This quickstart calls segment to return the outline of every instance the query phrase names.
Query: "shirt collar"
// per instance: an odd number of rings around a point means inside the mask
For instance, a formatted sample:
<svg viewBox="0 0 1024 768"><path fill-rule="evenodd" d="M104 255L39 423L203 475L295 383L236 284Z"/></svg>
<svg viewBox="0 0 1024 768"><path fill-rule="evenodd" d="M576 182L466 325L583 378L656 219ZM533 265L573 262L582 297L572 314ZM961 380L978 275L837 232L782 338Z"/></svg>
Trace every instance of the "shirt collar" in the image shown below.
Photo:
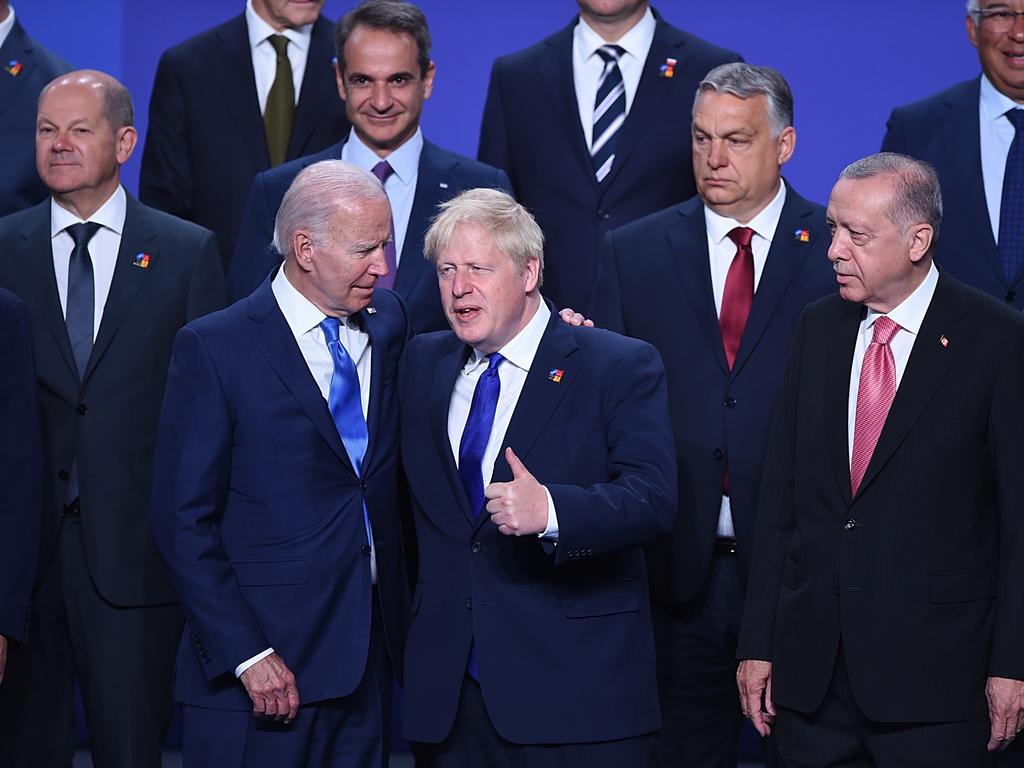
<svg viewBox="0 0 1024 768"><path fill-rule="evenodd" d="M286 37L289 41L302 51L306 51L310 43L313 24L307 24L294 29L288 28L278 32L253 10L252 0L247 0L245 11L245 18L248 31L249 43L251 50L263 43L272 35L280 34Z"/></svg>
<svg viewBox="0 0 1024 768"><path fill-rule="evenodd" d="M87 221L96 223L120 236L122 234L126 215L126 193L120 184L110 198L92 215L85 220L79 219L75 214L58 204L56 200L51 197L51 239L71 225Z"/></svg>
<svg viewBox="0 0 1024 768"><path fill-rule="evenodd" d="M916 336L918 333L933 296L938 281L938 271L933 262L924 280L905 300L887 314L889 318L898 324L900 328ZM866 316L865 331L872 328L876 319L883 314L869 308Z"/></svg>
<svg viewBox="0 0 1024 768"><path fill-rule="evenodd" d="M652 42L656 26L656 21L652 11L649 6L645 13L637 23L618 40L613 43L622 47L627 54L634 57L643 62L646 58ZM574 32L587 58L594 55L601 46L608 44L581 16Z"/></svg>
<svg viewBox="0 0 1024 768"><path fill-rule="evenodd" d="M394 173L403 184L407 184L416 177L424 141L421 128L417 127L416 132L404 143L392 152L385 158L381 158L359 138L354 129L351 129L344 150L344 159L362 169L371 172L374 166L384 159L390 164Z"/></svg>
<svg viewBox="0 0 1024 768"><path fill-rule="evenodd" d="M1021 106L1007 96L996 89L986 75L982 73L980 88L980 108L982 117L989 122L994 122L1000 119L1010 110Z"/></svg>
<svg viewBox="0 0 1024 768"><path fill-rule="evenodd" d="M285 270L282 266L273 280L271 287L280 309L293 335L297 339L320 325L326 315L313 304L292 285L285 274Z"/></svg>
<svg viewBox="0 0 1024 768"><path fill-rule="evenodd" d="M528 371L532 363L550 318L550 312L544 299L540 297L539 306L533 317L520 332L503 347L498 351L506 360L524 371ZM474 349L473 354L472 365L478 365L487 355Z"/></svg>
<svg viewBox="0 0 1024 768"><path fill-rule="evenodd" d="M0 47L2 47L13 27L15 22L15 14L13 6L8 6L9 11L7 18L2 22L0 22Z"/></svg>
<svg viewBox="0 0 1024 768"><path fill-rule="evenodd" d="M722 240L736 227L745 226L753 229L756 234L769 242L773 239L786 199L786 185L780 180L780 187L773 199L744 226L733 218L720 215L706 205L704 206L706 226L709 234L716 245L721 244Z"/></svg>

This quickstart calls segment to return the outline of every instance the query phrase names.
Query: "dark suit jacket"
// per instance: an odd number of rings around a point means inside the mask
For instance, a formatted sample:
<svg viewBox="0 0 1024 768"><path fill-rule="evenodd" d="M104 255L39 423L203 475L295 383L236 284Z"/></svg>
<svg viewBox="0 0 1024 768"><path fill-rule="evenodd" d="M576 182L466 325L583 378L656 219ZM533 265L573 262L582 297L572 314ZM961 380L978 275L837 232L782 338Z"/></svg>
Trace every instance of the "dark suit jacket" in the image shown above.
<svg viewBox="0 0 1024 768"><path fill-rule="evenodd" d="M801 712L814 711L827 689L840 642L857 702L867 717L882 722L956 721L988 716L984 690L987 675L1024 679L1024 561L1020 556L1024 541L1024 319L1004 305L942 274L857 496L851 499L848 442L848 402L851 365L863 307L832 296L809 306L796 332L770 441L761 496L754 558L738 652L738 657L773 661L773 701Z"/></svg>
<svg viewBox="0 0 1024 768"><path fill-rule="evenodd" d="M567 27L528 49L497 59L493 67L481 131L479 160L508 171L517 199L533 212L545 234L545 292L557 306L586 307L592 294L603 235L611 229L690 198L696 191L693 180L690 133L692 103L699 83L712 67L741 58L673 27L658 17L656 30L636 95L618 136L614 166L602 184L597 183L580 121L573 81L572 40L576 19ZM678 59L673 78L660 77L659 69L668 57Z"/></svg>
<svg viewBox="0 0 1024 768"><path fill-rule="evenodd" d="M157 420L175 332L186 322L224 305L225 287L213 235L209 231L147 207L128 197L125 223L113 279L84 379L80 380L70 346L57 290L51 251L50 200L0 220L0 285L18 294L30 308L42 415L44 456L43 541L39 570L42 575L54 546L72 464L77 462L84 543L90 572L97 591L116 606L140 606L174 602L175 595L155 547L147 516ZM148 269L134 265L138 253L150 254Z"/></svg>
<svg viewBox="0 0 1024 768"><path fill-rule="evenodd" d="M366 666L371 620L371 578L363 515L365 501L376 542L377 573L388 643L396 664L400 661L408 592L398 522L396 373L409 328L404 306L389 290L376 292L371 305L377 312L358 315L372 342L368 444L361 477L355 473L325 401L304 360L267 280L251 297L185 327L176 339L160 426L152 514L157 540L173 576L188 621L178 654L175 694L179 701L208 709L249 710L252 703L232 672L238 664L272 646L294 672L303 704L349 695L360 683Z"/></svg>
<svg viewBox="0 0 1024 768"><path fill-rule="evenodd" d="M679 512L672 534L647 550L652 593L663 600L689 601L699 594L709 576L722 494L723 468L728 463L731 508L742 568L746 571L752 549L757 497L770 425L793 332L804 306L836 289L834 273L826 256L830 240L821 206L808 202L789 187L785 202L733 369L726 362L712 290L703 203L698 197L613 231L607 238L603 264L589 315L598 325L650 342L660 351L668 374L670 414L679 464ZM808 233L809 242L800 242L801 231Z"/></svg>
<svg viewBox="0 0 1024 768"><path fill-rule="evenodd" d="M25 303L6 290L0 289L0 349L4 358L0 370L0 421L4 426L4 438L0 443L0 555L0 635L19 641L24 641L28 620L29 601L35 574L39 543L41 511L41 481L42 447L29 313Z"/></svg>
<svg viewBox="0 0 1024 768"><path fill-rule="evenodd" d="M980 78L975 78L958 84L934 96L893 110L888 122L881 150L907 154L930 163L939 174L944 204L943 217L936 248L936 260L950 275L1024 311L1024 270L1008 284L1004 275L987 208L981 164L979 114Z"/></svg>
<svg viewBox="0 0 1024 768"><path fill-rule="evenodd" d="M654 731L660 726L645 566L641 546L671 528L674 512L675 466L667 417L664 369L652 347L602 330L569 328L553 311L503 441L550 492L559 521L558 547L532 536L503 537L486 514L474 518L459 478L446 428L451 391L470 350L449 331L417 337L410 343L401 380L403 464L411 487L420 559L406 659L404 735L412 741L437 742L445 738L453 723L471 641L475 638L480 683L490 718L501 737L516 743L562 743L612 740ZM494 464L493 482L511 481L511 470L501 453Z"/></svg>
<svg viewBox="0 0 1024 768"><path fill-rule="evenodd" d="M447 329L448 324L441 306L435 271L432 264L423 258L424 236L439 205L464 190L481 187L510 191L510 183L504 172L449 151L425 141L420 157L417 184L394 287L407 305L413 330L419 332ZM250 190L238 242L229 272L229 292L234 300L250 294L281 261L281 257L271 245L275 220L280 203L295 177L307 166L325 160L340 159L344 141L323 151L291 162L257 175Z"/></svg>
<svg viewBox="0 0 1024 768"><path fill-rule="evenodd" d="M15 23L0 49L0 64L7 68L0 72L0 169L0 217L31 206L48 197L49 192L38 176L35 161L35 128L38 96L43 87L56 77L71 70L71 66L31 39L16 18ZM9 70L11 61L21 65L21 69L13 76Z"/></svg>
<svg viewBox="0 0 1024 768"><path fill-rule="evenodd" d="M270 167L263 119L259 108L245 18L243 14L167 50L160 59L151 96L148 127L140 174L139 191L143 202L205 226L215 232L226 270L241 224L245 196L255 175ZM320 150L337 141L349 130L343 104L338 97L333 63L333 24L322 16L314 23L307 61L286 158L291 159Z"/></svg>

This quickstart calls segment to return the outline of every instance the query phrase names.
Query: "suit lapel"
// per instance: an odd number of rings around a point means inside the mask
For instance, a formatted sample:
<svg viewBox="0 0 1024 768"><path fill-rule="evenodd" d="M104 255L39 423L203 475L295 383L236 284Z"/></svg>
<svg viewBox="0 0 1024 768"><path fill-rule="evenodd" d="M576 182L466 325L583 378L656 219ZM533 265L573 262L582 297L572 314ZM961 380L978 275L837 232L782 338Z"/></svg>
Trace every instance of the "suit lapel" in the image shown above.
<svg viewBox="0 0 1024 768"><path fill-rule="evenodd" d="M421 279L428 274L433 274L433 268L423 256L425 228L435 215L438 204L451 195L443 193L445 189L453 189L454 182L449 179L449 172L455 163L446 161L437 147L425 141L420 154L416 188L395 283L395 291L404 298L408 297Z"/></svg>
<svg viewBox="0 0 1024 768"><path fill-rule="evenodd" d="M372 452L376 445L380 415L385 351L381 336L378 317L375 312L361 311L358 316L370 339L371 364L370 385L370 393L367 417L368 441L362 464L364 477L371 464Z"/></svg>
<svg viewBox="0 0 1024 768"><path fill-rule="evenodd" d="M694 198L677 208L681 218L667 232L671 257L678 271L683 294L689 299L699 327L711 352L724 374L729 375L729 368L725 356L712 289L705 219L702 204L698 198Z"/></svg>
<svg viewBox="0 0 1024 768"><path fill-rule="evenodd" d="M852 496L849 454L849 402L851 369L858 331L863 313L862 306L851 302L840 301L833 324L825 336L830 340L826 361L824 406L826 437L829 455L835 478L845 505L849 506Z"/></svg>
<svg viewBox="0 0 1024 768"><path fill-rule="evenodd" d="M0 114L2 114L18 92L24 87L24 83L32 79L33 71L36 65L30 40L16 19L4 43L0 48L0 66L4 67L0 72ZM10 62L14 62L21 67L13 76L7 68Z"/></svg>
<svg viewBox="0 0 1024 768"><path fill-rule="evenodd" d="M160 258L158 238L147 213L133 197L127 195L125 220L109 292L103 311L101 321L85 373L84 380L88 380L132 307L142 286L153 272L160 269ZM137 254L149 255L148 267L144 268L135 264Z"/></svg>
<svg viewBox="0 0 1024 768"><path fill-rule="evenodd" d="M295 109L293 126L286 154L286 158L294 158L304 154L303 149L325 112L320 95L331 90L331 85L327 81L335 81L332 45L332 28L329 22L322 16L315 22L311 36L309 49L298 102Z"/></svg>
<svg viewBox="0 0 1024 768"><path fill-rule="evenodd" d="M478 521L473 515L454 459L453 450L448 433L448 414L453 388L460 371L468 358L469 349L460 343L455 343L452 349L440 358L434 368L434 373L425 407L434 441L436 453L444 470L447 482L459 504L460 510L469 524L474 527Z"/></svg>
<svg viewBox="0 0 1024 768"><path fill-rule="evenodd" d="M736 376L749 358L767 327L780 301L811 251L811 245L815 238L823 234L812 228L813 210L809 204L787 186L787 196L753 300L750 314L744 330L731 375ZM807 231L808 241L804 242L794 233Z"/></svg>
<svg viewBox="0 0 1024 768"><path fill-rule="evenodd" d="M231 141L239 142L245 146L256 166L260 168L269 168L269 155L256 88L249 45L247 26L243 14L218 31L221 44L220 61L210 62L209 70L220 86L223 108L226 113L233 116Z"/></svg>
<svg viewBox="0 0 1024 768"><path fill-rule="evenodd" d="M958 357L961 347L954 329L964 312L946 280L941 276L916 339L903 376L859 489L858 496L864 492L904 439ZM940 338L947 338L947 347L940 344Z"/></svg>

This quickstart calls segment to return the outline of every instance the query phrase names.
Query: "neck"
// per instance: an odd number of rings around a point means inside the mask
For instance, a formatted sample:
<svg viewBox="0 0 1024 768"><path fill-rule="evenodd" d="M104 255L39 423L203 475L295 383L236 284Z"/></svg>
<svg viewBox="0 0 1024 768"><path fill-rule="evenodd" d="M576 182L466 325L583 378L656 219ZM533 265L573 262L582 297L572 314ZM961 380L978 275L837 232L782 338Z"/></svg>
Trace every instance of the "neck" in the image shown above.
<svg viewBox="0 0 1024 768"><path fill-rule="evenodd" d="M69 211L82 220L86 220L90 217L106 203L116 191L119 181L115 181L113 185L102 190L92 190L87 193L85 192L62 194L53 193L53 197L57 204Z"/></svg>
<svg viewBox="0 0 1024 768"><path fill-rule="evenodd" d="M906 282L899 286L899 290L892 296L877 301L867 302L866 307L882 314L888 314L909 298L921 285L929 273L931 265L931 259L926 257L915 265L915 269L911 274Z"/></svg>
<svg viewBox="0 0 1024 768"><path fill-rule="evenodd" d="M586 22L605 42L613 43L619 40L642 19L647 10L647 5L645 4L624 16L614 16L606 17L596 16L582 9L580 15Z"/></svg>

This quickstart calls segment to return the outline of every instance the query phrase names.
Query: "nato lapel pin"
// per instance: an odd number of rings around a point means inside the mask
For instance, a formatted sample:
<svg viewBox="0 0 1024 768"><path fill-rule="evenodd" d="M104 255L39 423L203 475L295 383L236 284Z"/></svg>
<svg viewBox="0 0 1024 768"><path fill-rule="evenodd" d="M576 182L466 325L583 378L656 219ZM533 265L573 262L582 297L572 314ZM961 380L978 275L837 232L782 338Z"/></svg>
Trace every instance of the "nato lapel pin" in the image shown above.
<svg viewBox="0 0 1024 768"><path fill-rule="evenodd" d="M659 71L659 76L661 77L670 79L674 77L675 68L677 64L677 59L670 57L666 59L665 63L660 66Z"/></svg>
<svg viewBox="0 0 1024 768"><path fill-rule="evenodd" d="M794 230L794 241L802 243L810 243L810 230L803 228L798 228Z"/></svg>
<svg viewBox="0 0 1024 768"><path fill-rule="evenodd" d="M564 375L564 370L560 369L551 369L548 374L548 379L555 383L561 383L562 379Z"/></svg>
<svg viewBox="0 0 1024 768"><path fill-rule="evenodd" d="M17 77L23 68L22 64L16 60L12 60L3 68L7 73L13 77Z"/></svg>
<svg viewBox="0 0 1024 768"><path fill-rule="evenodd" d="M369 306L367 306L366 309L367 314L376 314L377 311L375 307Z"/></svg>
<svg viewBox="0 0 1024 768"><path fill-rule="evenodd" d="M148 269L150 265L151 257L149 254L141 252L134 257L133 266L144 269Z"/></svg>

